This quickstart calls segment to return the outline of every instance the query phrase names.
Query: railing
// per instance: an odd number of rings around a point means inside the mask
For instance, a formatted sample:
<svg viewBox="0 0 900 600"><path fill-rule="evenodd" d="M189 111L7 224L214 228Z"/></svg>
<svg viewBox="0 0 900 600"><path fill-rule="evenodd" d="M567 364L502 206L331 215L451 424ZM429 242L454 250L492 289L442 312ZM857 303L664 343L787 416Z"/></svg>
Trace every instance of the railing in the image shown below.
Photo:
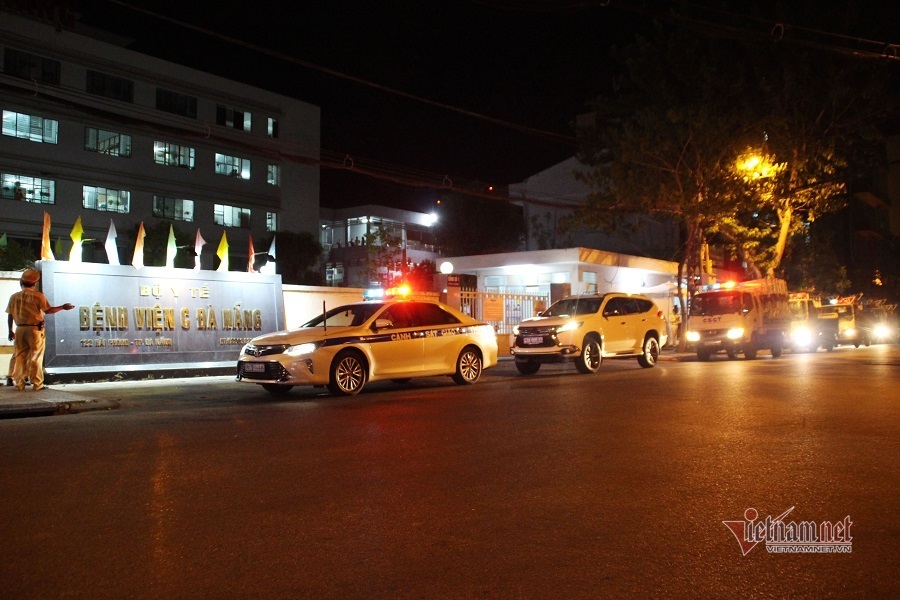
<svg viewBox="0 0 900 600"><path fill-rule="evenodd" d="M515 326L522 320L533 316L549 306L549 295L521 294L470 291L460 291L460 304L462 312L492 325L499 334L510 334Z"/></svg>

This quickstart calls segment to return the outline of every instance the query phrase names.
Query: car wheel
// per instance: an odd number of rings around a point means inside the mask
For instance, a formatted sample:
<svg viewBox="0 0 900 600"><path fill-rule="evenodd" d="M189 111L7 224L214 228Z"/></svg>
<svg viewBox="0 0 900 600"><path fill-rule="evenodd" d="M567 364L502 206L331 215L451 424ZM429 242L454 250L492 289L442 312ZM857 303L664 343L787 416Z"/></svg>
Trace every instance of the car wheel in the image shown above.
<svg viewBox="0 0 900 600"><path fill-rule="evenodd" d="M347 350L338 354L333 361L331 367L328 388L333 394L346 396L358 394L366 384L366 370L364 361L358 352Z"/></svg>
<svg viewBox="0 0 900 600"><path fill-rule="evenodd" d="M726 349L726 353L729 359L733 360L737 358L738 353L736 350L732 349Z"/></svg>
<svg viewBox="0 0 900 600"><path fill-rule="evenodd" d="M529 361L515 361L515 365L517 369L521 374L526 375L531 375L537 372L540 368L540 363L535 361L527 360Z"/></svg>
<svg viewBox="0 0 900 600"><path fill-rule="evenodd" d="M743 350L744 355L745 359L752 360L757 358L758 349L756 344L753 340L745 344Z"/></svg>
<svg viewBox="0 0 900 600"><path fill-rule="evenodd" d="M467 346L460 354L457 360L456 371L452 377L457 384L463 385L474 384L480 377L483 367L482 358L479 351L475 347Z"/></svg>
<svg viewBox="0 0 900 600"><path fill-rule="evenodd" d="M783 351L783 346L779 345L775 345L770 348L771 352L773 358L778 358L782 355Z"/></svg>
<svg viewBox="0 0 900 600"><path fill-rule="evenodd" d="M638 361L641 367L648 368L654 367L658 362L660 351L658 340L651 335L648 335L644 341L642 354L638 357Z"/></svg>
<svg viewBox="0 0 900 600"><path fill-rule="evenodd" d="M602 361L601 346L599 340L593 336L587 336L584 341L581 353L574 363L578 371L583 374L591 374L596 373L599 369Z"/></svg>
<svg viewBox="0 0 900 600"><path fill-rule="evenodd" d="M261 384L264 390L277 395L285 394L291 390L294 386L289 385L275 384Z"/></svg>

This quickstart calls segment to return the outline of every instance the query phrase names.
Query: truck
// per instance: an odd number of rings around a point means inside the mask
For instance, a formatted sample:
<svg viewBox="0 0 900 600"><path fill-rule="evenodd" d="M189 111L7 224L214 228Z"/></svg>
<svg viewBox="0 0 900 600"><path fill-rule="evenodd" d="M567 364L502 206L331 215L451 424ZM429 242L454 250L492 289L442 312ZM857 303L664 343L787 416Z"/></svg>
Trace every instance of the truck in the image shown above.
<svg viewBox="0 0 900 600"><path fill-rule="evenodd" d="M869 346L871 342L871 329L868 316L862 307L862 293L853 296L836 298L832 303L824 305L820 310L820 315L837 321L836 338L836 343L840 345L852 345L858 348L861 345Z"/></svg>
<svg viewBox="0 0 900 600"><path fill-rule="evenodd" d="M741 282L729 282L704 287L692 297L689 312L689 323L686 338L688 344L696 349L698 360L706 361L715 353L723 351L733 360L741 352L746 359L756 359L759 350L768 348L775 359L781 355L789 332L791 319L786 281L772 277Z"/></svg>
<svg viewBox="0 0 900 600"><path fill-rule="evenodd" d="M837 316L823 312L821 298L809 292L790 292L789 297L789 305L791 313L791 320L787 344L793 352L815 352L820 347L832 352L837 342Z"/></svg>

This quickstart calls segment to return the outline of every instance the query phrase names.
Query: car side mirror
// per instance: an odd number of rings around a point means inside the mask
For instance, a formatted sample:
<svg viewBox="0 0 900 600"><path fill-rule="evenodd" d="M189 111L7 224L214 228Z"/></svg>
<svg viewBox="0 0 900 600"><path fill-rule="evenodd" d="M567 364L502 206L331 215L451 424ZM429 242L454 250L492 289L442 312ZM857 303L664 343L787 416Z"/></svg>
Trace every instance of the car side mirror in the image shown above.
<svg viewBox="0 0 900 600"><path fill-rule="evenodd" d="M377 330L384 329L393 327L393 323L388 319L376 319L372 329Z"/></svg>

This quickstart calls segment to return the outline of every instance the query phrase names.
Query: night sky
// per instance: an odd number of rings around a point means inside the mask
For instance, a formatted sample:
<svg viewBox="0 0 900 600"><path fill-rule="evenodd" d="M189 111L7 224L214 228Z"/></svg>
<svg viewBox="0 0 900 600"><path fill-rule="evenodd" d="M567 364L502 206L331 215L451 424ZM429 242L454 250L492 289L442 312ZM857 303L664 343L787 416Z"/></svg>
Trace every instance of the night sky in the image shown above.
<svg viewBox="0 0 900 600"><path fill-rule="evenodd" d="M221 0L216 3L162 0L71 0L67 3L83 15L81 20L135 39L132 49L317 104L322 110L322 150L325 157L350 157L389 176L420 183L439 181L445 176L455 182L501 186L517 182L574 154L572 123L593 96L609 90L612 75L611 46L629 43L638 32L650 29L654 18L665 18L671 5L698 4L649 0L631 2L564 0L307 0L250 2ZM321 205L340 206L374 203L425 209L436 195L428 189L322 168ZM723 15L694 7L694 15L722 21ZM766 22L745 21L748 27L767 28ZM878 21L883 29L896 31L884 17ZM160 16L186 23L202 31L164 20ZM267 57L264 50L281 54L285 59ZM881 8L894 18L897 9ZM155 14L134 11L128 6L142 8Z"/></svg>

